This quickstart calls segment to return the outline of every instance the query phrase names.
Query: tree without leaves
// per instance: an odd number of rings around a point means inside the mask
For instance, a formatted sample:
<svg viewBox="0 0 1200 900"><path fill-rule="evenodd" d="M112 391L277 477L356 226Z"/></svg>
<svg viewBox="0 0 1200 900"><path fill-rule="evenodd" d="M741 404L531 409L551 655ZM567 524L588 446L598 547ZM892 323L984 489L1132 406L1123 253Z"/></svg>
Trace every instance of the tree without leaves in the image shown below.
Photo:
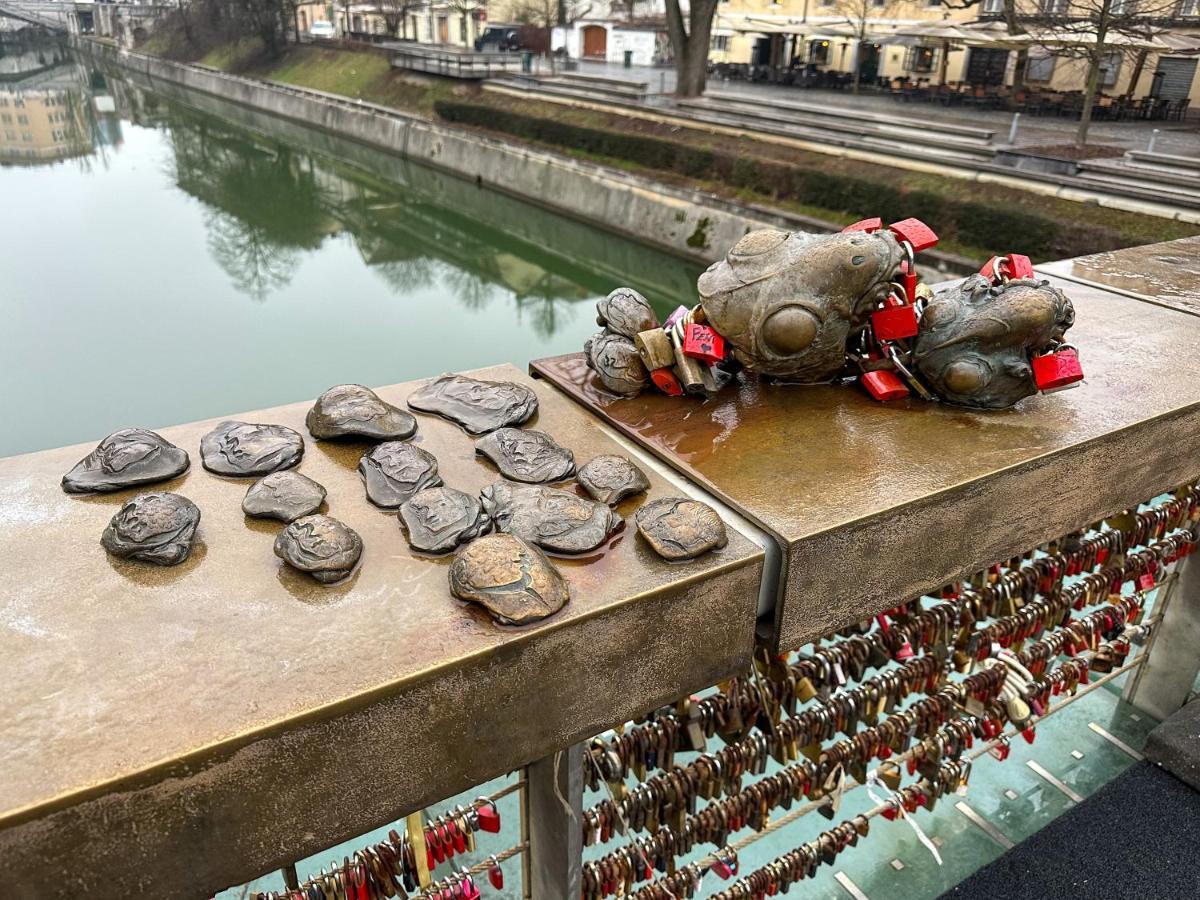
<svg viewBox="0 0 1200 900"><path fill-rule="evenodd" d="M424 0L376 0L376 7L390 37L408 40L408 21L410 14L425 6Z"/></svg>
<svg viewBox="0 0 1200 900"><path fill-rule="evenodd" d="M853 30L855 43L853 62L852 92L857 95L860 89L862 64L861 55L861 46L867 42L868 27L873 19L885 17L897 7L904 4L907 0L884 0L880 2L873 0L834 0L831 7L835 14L841 16Z"/></svg>
<svg viewBox="0 0 1200 900"><path fill-rule="evenodd" d="M1017 6L1018 0L1003 0L1001 16L1006 26L1007 33L1016 36L1025 34L1026 30L1019 19L1020 15ZM1016 50L1017 55L1015 60L1012 85L1014 91L1023 88L1028 60L1028 48L1023 46ZM942 6L948 9L963 10L981 7L983 0L941 0Z"/></svg>
<svg viewBox="0 0 1200 900"><path fill-rule="evenodd" d="M712 24L718 0L691 0L686 25L684 19L679 0L665 0L668 36L674 57L676 73L676 95L682 97L693 97L701 95L705 89Z"/></svg>
<svg viewBox="0 0 1200 900"><path fill-rule="evenodd" d="M521 0L512 8L516 22L540 28L545 31L547 51L552 73L555 69L552 35L555 26L561 26L565 28L587 16L591 10L591 4L572 0Z"/></svg>
<svg viewBox="0 0 1200 900"><path fill-rule="evenodd" d="M1160 30L1153 24L1174 13L1178 0L1070 0L1069 4L1062 2L1062 11L1045 14L1038 19L1061 40L1049 48L1055 56L1080 61L1086 68L1086 80L1080 120L1074 144L1082 149L1086 144L1094 107L1100 92L1102 75L1113 62L1119 67L1124 61L1133 61L1136 75L1141 76L1141 66L1135 61L1139 59L1144 63L1143 50L1154 33ZM1130 84L1127 94L1136 89L1136 84Z"/></svg>

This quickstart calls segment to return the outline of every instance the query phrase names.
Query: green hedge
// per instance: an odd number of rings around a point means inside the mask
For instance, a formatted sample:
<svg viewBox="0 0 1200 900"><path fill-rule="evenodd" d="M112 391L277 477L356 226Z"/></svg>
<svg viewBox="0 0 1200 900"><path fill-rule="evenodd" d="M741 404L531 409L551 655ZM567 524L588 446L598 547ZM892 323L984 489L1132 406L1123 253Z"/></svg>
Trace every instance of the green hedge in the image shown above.
<svg viewBox="0 0 1200 900"><path fill-rule="evenodd" d="M1036 258L1067 257L1123 245L1116 230L1092 227L1081 228L1032 212L965 199L950 198L920 190L906 190L891 183L810 170L768 160L692 146L662 138L593 129L559 121L502 111L487 106L438 100L434 105L436 113L445 121L481 127L556 146L573 149L696 178L718 181L778 200L786 199L863 218L877 216L889 221L914 216L931 224L941 237L994 252L1020 252ZM964 183L964 195L977 192Z"/></svg>

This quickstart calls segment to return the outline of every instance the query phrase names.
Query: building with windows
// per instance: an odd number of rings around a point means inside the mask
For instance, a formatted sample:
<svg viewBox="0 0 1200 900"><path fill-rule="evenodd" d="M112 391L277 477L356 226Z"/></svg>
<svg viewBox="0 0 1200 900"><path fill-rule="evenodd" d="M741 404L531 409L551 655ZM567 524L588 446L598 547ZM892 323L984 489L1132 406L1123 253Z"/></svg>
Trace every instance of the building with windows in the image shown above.
<svg viewBox="0 0 1200 900"><path fill-rule="evenodd" d="M379 0L371 3L311 2L297 6L297 27L302 34L307 34L313 22L327 21L334 23L337 35L362 40L379 40L391 38L452 46L471 47L487 26L488 10L486 0L452 0Z"/></svg>
<svg viewBox="0 0 1200 900"><path fill-rule="evenodd" d="M1103 0L984 0L970 9L949 8L939 0L720 0L714 22L710 58L714 63L744 66L759 72L799 68L811 73L851 73L858 67L864 83L905 79L933 84L964 82L976 85L1012 84L1019 49L1027 51L1026 85L1062 92L1083 90L1088 66L1079 53ZM1134 23L1160 35L1140 48L1136 40L1118 35L1102 69L1102 91L1108 94L1200 100L1200 78L1195 47L1200 46L1200 0L1112 0L1108 13L1127 27ZM1013 39L1005 24L1009 7L1026 36Z"/></svg>

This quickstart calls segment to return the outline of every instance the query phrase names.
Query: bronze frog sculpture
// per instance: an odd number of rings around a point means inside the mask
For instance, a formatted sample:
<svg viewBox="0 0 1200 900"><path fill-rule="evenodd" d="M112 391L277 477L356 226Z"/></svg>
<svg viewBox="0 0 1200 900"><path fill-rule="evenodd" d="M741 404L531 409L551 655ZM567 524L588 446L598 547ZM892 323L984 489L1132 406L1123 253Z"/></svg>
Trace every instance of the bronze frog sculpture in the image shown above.
<svg viewBox="0 0 1200 900"><path fill-rule="evenodd" d="M699 305L678 308L660 327L646 298L629 288L619 288L598 304L603 331L585 345L588 363L607 390L631 397L650 384L671 395L716 393L740 369L777 380L804 383L858 380L877 401L917 395L971 408L1006 408L1037 392L1069 386L1083 378L1076 353L1062 342L1075 317L1071 301L1047 281L1035 279L1028 258L1014 254L989 260L980 273L936 294L918 279L915 255L938 241L925 224L911 218L886 227L877 219L856 223L839 234L823 235L766 230L749 233L698 279ZM628 322L650 326L631 336Z"/></svg>

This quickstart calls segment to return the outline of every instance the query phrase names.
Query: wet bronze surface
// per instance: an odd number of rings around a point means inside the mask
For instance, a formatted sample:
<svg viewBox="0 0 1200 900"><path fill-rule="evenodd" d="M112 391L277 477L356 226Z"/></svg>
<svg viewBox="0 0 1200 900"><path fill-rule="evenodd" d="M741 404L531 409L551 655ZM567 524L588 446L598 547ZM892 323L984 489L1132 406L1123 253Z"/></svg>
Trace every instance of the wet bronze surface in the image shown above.
<svg viewBox="0 0 1200 900"><path fill-rule="evenodd" d="M1200 235L1172 241L1105 252L1039 265L1038 272L1124 292L1142 299L1200 316Z"/></svg>
<svg viewBox="0 0 1200 900"><path fill-rule="evenodd" d="M0 617L0 857L5 863L5 888L16 896L204 896L351 837L702 687L748 664L762 553L735 531L728 547L687 564L666 564L627 529L584 558L552 560L570 586L571 602L547 621L523 628L505 628L451 597L447 584L448 557L426 557L409 549L395 514L368 503L355 466L373 443L310 441L297 470L328 488L327 512L362 535L363 557L347 580L326 586L287 566L271 549L282 524L245 517L241 507L247 480L215 476L198 466L160 486L190 498L204 512L190 558L166 569L109 558L97 540L111 517L138 489L85 498L63 494L58 481L96 442L0 460L0 552L5 574ZM504 365L479 375L533 386L541 404L531 426L548 431L583 459L622 451L596 420L549 386ZM415 444L436 454L445 484L474 494L497 479L492 465L476 455L471 436L441 417L419 413ZM245 414L240 419L302 428L313 399ZM158 431L177 446L193 449L220 418ZM651 471L651 490L616 507L627 518L642 500L672 495L676 490ZM378 389L382 399L402 408L415 383Z"/></svg>
<svg viewBox="0 0 1200 900"><path fill-rule="evenodd" d="M782 602L777 609L774 643L789 648L1000 560L1197 475L1200 463L1191 451L1200 433L1200 320L1101 290L1051 279L1074 300L1077 320L1071 334L1088 378L1080 388L1028 398L1009 411L975 411L917 401L878 404L853 387L774 385L745 378L712 399L672 398L652 391L636 398L618 398L601 391L579 353L537 361L532 370L559 385L627 435L775 535L788 553Z"/></svg>

